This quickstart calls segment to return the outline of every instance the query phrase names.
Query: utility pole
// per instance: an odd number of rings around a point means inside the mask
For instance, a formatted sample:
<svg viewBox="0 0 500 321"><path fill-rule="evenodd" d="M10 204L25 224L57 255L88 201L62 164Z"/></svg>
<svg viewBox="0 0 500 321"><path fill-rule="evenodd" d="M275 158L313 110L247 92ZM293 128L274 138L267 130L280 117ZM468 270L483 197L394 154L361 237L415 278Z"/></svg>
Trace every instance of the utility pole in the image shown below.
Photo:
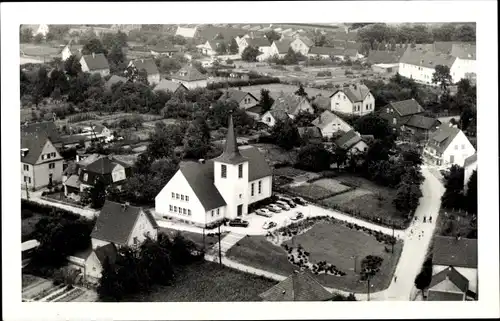
<svg viewBox="0 0 500 321"><path fill-rule="evenodd" d="M222 265L222 261L221 246L221 239L220 224L218 226L218 231L219 247L219 264Z"/></svg>
<svg viewBox="0 0 500 321"><path fill-rule="evenodd" d="M370 301L370 277L368 277L367 280L367 288L368 286L367 293L367 301Z"/></svg>
<svg viewBox="0 0 500 321"><path fill-rule="evenodd" d="M395 241L394 236L394 222L391 222L392 228L392 235L393 239L391 240L392 250L392 255L394 252L394 245Z"/></svg>
<svg viewBox="0 0 500 321"><path fill-rule="evenodd" d="M203 248L204 254L206 249L205 246L205 226L203 226Z"/></svg>
<svg viewBox="0 0 500 321"><path fill-rule="evenodd" d="M26 195L28 201L29 199L29 195L28 184L26 181L25 183Z"/></svg>
<svg viewBox="0 0 500 321"><path fill-rule="evenodd" d="M357 263L356 265L357 261L357 255L354 255L354 273L356 273L356 267Z"/></svg>

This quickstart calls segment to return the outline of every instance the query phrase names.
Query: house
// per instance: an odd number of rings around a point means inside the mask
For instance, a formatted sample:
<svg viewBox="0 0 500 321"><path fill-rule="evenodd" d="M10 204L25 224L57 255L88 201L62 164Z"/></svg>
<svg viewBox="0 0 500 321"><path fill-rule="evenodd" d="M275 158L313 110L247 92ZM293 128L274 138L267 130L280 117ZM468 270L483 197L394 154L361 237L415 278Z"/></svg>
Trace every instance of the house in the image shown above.
<svg viewBox="0 0 500 321"><path fill-rule="evenodd" d="M81 192L94 186L98 179L107 186L113 185L119 188L132 173L132 169L130 165L117 159L112 156L108 156L96 154L93 154L78 162L74 172L66 173L63 183L65 195L73 194L77 195Z"/></svg>
<svg viewBox="0 0 500 321"><path fill-rule="evenodd" d="M346 133L352 130L351 126L341 118L330 111L326 109L319 117L312 121L312 124L320 130L323 137L331 138L334 133L341 131Z"/></svg>
<svg viewBox="0 0 500 321"><path fill-rule="evenodd" d="M399 63L381 63L377 64L373 64L371 67L373 71L380 74L389 75L393 75L397 73L398 73L399 67Z"/></svg>
<svg viewBox="0 0 500 321"><path fill-rule="evenodd" d="M90 146L92 142L92 138L88 135L75 134L71 135L61 136L62 142L62 147L65 148L77 148L81 147L86 148L90 147Z"/></svg>
<svg viewBox="0 0 500 321"><path fill-rule="evenodd" d="M68 44L65 46L61 52L61 55L62 61L66 61L69 57L73 55L79 60L80 60L82 55L81 53L83 46L81 45L75 45L71 39Z"/></svg>
<svg viewBox="0 0 500 321"><path fill-rule="evenodd" d="M195 68L191 65L186 65L175 73L175 74L170 77L173 82L177 82L183 84L186 88L190 89L199 88L207 88L207 76L202 74Z"/></svg>
<svg viewBox="0 0 500 321"><path fill-rule="evenodd" d="M401 130L410 134L416 138L422 138L426 141L434 131L441 125L441 121L435 118L417 114L418 115L413 115L409 118L407 122L402 125Z"/></svg>
<svg viewBox="0 0 500 321"><path fill-rule="evenodd" d="M225 46L227 50L227 45L226 41L222 40L208 40L201 46L198 47L203 55L207 55L212 57L218 55L218 48L222 46Z"/></svg>
<svg viewBox="0 0 500 321"><path fill-rule="evenodd" d="M63 158L46 134L42 133L25 133L21 132L21 177L23 178L21 182L23 188L27 188L32 190L36 190L46 186L54 185L61 182L63 169Z"/></svg>
<svg viewBox="0 0 500 321"><path fill-rule="evenodd" d="M25 25L21 25L21 30L25 30L29 29L32 31L32 35L35 36L39 34L43 36L44 38L49 32L49 26L46 24L29 24Z"/></svg>
<svg viewBox="0 0 500 321"><path fill-rule="evenodd" d="M450 123L440 125L436 131L432 135L425 146L423 156L425 162L429 164L448 167L453 165L464 166L465 159L475 154L475 149L463 132L454 125Z"/></svg>
<svg viewBox="0 0 500 321"><path fill-rule="evenodd" d="M68 266L80 272L86 282L93 283L97 283L102 276L102 272L106 261L111 264L115 263L118 254L116 248L113 244L109 243L94 249L91 247L83 251L78 252L72 255L67 257Z"/></svg>
<svg viewBox="0 0 500 321"><path fill-rule="evenodd" d="M477 70L476 67L476 44L471 44L457 43L452 45L452 47L450 55L456 58L455 62L450 71L452 78L455 83L462 79L475 80Z"/></svg>
<svg viewBox="0 0 500 321"><path fill-rule="evenodd" d="M87 136L92 139L104 140L108 139L113 136L113 134L111 130L105 126L97 124L99 125L96 125L86 126L82 128L82 132L79 134Z"/></svg>
<svg viewBox="0 0 500 321"><path fill-rule="evenodd" d="M272 301L276 302L291 301L328 301L334 296L328 291L307 271L295 271L294 273L268 290L258 296L264 301Z"/></svg>
<svg viewBox="0 0 500 321"><path fill-rule="evenodd" d="M209 26L205 26L199 30L199 36L203 41L219 39L220 40L225 40L228 44L231 39L237 38L237 36L241 37L248 33L249 30L240 29L234 28L223 27Z"/></svg>
<svg viewBox="0 0 500 321"><path fill-rule="evenodd" d="M158 229L158 225L152 214L148 211L144 211L142 208L114 202L107 200L101 210L91 234L92 247L94 250L107 245L112 244L118 248L126 246L138 246L145 241L148 237L153 240L157 240Z"/></svg>
<svg viewBox="0 0 500 321"><path fill-rule="evenodd" d="M307 142L310 143L321 143L323 140L323 136L321 131L318 127L312 126L306 126L304 127L298 127L297 130L299 135L302 140Z"/></svg>
<svg viewBox="0 0 500 321"><path fill-rule="evenodd" d="M308 53L310 48L314 46L314 42L308 38L304 36L303 36L295 38L290 45L292 49L296 52L300 52L302 55L307 56Z"/></svg>
<svg viewBox="0 0 500 321"><path fill-rule="evenodd" d="M228 122L228 128L224 151L219 157L209 160L201 160L197 162L188 162L181 164L180 168L155 198L155 205L156 211L159 215L166 216L192 224L205 227L213 225L226 219L234 219L248 214L248 206L258 201L269 198L272 193L272 170L259 150L255 147L247 145L239 148L237 142L232 116L230 114Z"/></svg>
<svg viewBox="0 0 500 321"><path fill-rule="evenodd" d="M153 59L138 59L137 60L133 60L129 62L128 67L135 67L138 71L145 70L147 74L147 79L150 85L154 84L158 84L160 81L160 74L158 69Z"/></svg>
<svg viewBox="0 0 500 321"><path fill-rule="evenodd" d="M404 52L400 50L396 51L380 50L370 50L368 55L367 58L367 62L368 62L373 65L378 64L399 64L400 59Z"/></svg>
<svg viewBox="0 0 500 321"><path fill-rule="evenodd" d="M308 57L311 58L331 59L329 58L335 55L334 54L337 50L336 48L330 47L318 47L314 46L312 47L311 47L308 53Z"/></svg>
<svg viewBox="0 0 500 321"><path fill-rule="evenodd" d="M172 46L171 45L167 46L157 46L149 47L148 49L151 54L155 58L163 56L166 57L171 57L178 53L182 51L180 47L176 46Z"/></svg>
<svg viewBox="0 0 500 321"><path fill-rule="evenodd" d="M361 116L373 112L375 107L375 99L366 85L362 84L352 84L354 85L346 86L337 90L330 96L331 102L331 110L334 111L346 114L352 114Z"/></svg>
<svg viewBox="0 0 500 321"><path fill-rule="evenodd" d="M343 135L335 141L335 145L340 148L346 151L350 154L356 154L360 152L365 152L368 148L367 139L354 130L350 130Z"/></svg>
<svg viewBox="0 0 500 321"><path fill-rule="evenodd" d="M386 119L390 125L399 129L405 124L407 123L410 118L414 115L422 115L425 111L421 105L413 98L407 100L396 102L392 102L390 103L380 110L379 114L381 118Z"/></svg>
<svg viewBox="0 0 500 321"><path fill-rule="evenodd" d="M238 44L239 50L239 54L240 54L249 46L259 49L260 52L268 54L271 44L270 44L268 39L264 37L255 38L249 37L245 37L241 38Z"/></svg>
<svg viewBox="0 0 500 321"><path fill-rule="evenodd" d="M477 153L474 153L473 155L465 159L464 164L464 192L466 195L467 191L467 186L470 179L474 171L477 171L478 164L477 163Z"/></svg>
<svg viewBox="0 0 500 321"><path fill-rule="evenodd" d="M157 92L160 91L169 91L175 94L175 93L180 92L184 92L188 91L188 89L184 84L177 82L172 81L165 79L163 79L155 86L153 91Z"/></svg>
<svg viewBox="0 0 500 321"><path fill-rule="evenodd" d="M177 35L181 36L185 38L193 38L196 36L197 28L198 27L191 28L178 26L175 34L177 37Z"/></svg>
<svg viewBox="0 0 500 321"><path fill-rule="evenodd" d="M269 50L269 56L272 57L285 58L283 57L287 54L290 47L291 41L285 40L281 41L274 41Z"/></svg>
<svg viewBox="0 0 500 321"><path fill-rule="evenodd" d="M449 265L449 267L432 276L432 280L427 289L427 301L465 301L469 290L469 280L453 267Z"/></svg>
<svg viewBox="0 0 500 321"><path fill-rule="evenodd" d="M92 74L99 73L103 77L109 75L110 71L108 62L104 54L101 53L97 54L93 53L90 55L83 55L80 60L81 67L83 72L88 72Z"/></svg>
<svg viewBox="0 0 500 321"><path fill-rule="evenodd" d="M125 83L129 80L127 78L115 75L112 75L108 81L104 84L104 86L106 90L112 90L114 84L120 83Z"/></svg>
<svg viewBox="0 0 500 321"><path fill-rule="evenodd" d="M43 134L47 136L50 140L54 147L58 148L62 148L62 139L57 127L53 121L44 121L46 122L41 122L23 125L21 127L21 134Z"/></svg>
<svg viewBox="0 0 500 321"><path fill-rule="evenodd" d="M289 114L288 115L285 111L279 110L270 110L263 114L261 118L261 122L265 124L269 127L274 127L277 121L285 121L291 119L292 119Z"/></svg>
<svg viewBox="0 0 500 321"><path fill-rule="evenodd" d="M245 110L247 114L253 118L257 121L261 121L262 107L258 105L253 106L255 107L251 107Z"/></svg>
<svg viewBox="0 0 500 321"><path fill-rule="evenodd" d="M116 32L120 31L128 35L129 35L130 32L136 30L140 30L142 26L143 25L137 24L113 24L110 29Z"/></svg>
<svg viewBox="0 0 500 321"><path fill-rule="evenodd" d="M222 96L219 98L219 102L220 101L232 100L237 102L240 108L246 110L257 105L259 101L252 93L234 89L228 89L228 90L224 92Z"/></svg>
<svg viewBox="0 0 500 321"><path fill-rule="evenodd" d="M331 110L331 102L329 97L318 94L317 96L313 97L313 99L311 102L314 107L315 105L317 109L322 110Z"/></svg>
<svg viewBox="0 0 500 321"><path fill-rule="evenodd" d="M280 110L286 112L292 119L296 117L300 112L314 113L314 110L309 102L306 97L302 97L294 94L295 93L285 93L281 92L279 96L275 100L273 104L270 109L275 111Z"/></svg>
<svg viewBox="0 0 500 321"><path fill-rule="evenodd" d="M478 259L477 252L478 252L477 239L471 239L458 237L436 236L434 239L434 244L432 253L433 271L433 278L439 273L450 268L450 266L467 279L469 283L468 288L466 291L468 297L476 297L478 293L477 266Z"/></svg>

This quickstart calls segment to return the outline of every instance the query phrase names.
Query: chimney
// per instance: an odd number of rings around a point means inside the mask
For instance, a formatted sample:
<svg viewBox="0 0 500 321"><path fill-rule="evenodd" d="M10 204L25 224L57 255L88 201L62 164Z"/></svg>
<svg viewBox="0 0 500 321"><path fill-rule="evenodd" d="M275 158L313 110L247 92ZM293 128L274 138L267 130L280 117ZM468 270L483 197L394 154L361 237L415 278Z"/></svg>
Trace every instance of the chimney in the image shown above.
<svg viewBox="0 0 500 321"><path fill-rule="evenodd" d="M144 59L141 59L141 62L144 63Z"/></svg>
<svg viewBox="0 0 500 321"><path fill-rule="evenodd" d="M128 207L130 205L129 202L126 202L122 204L122 210L125 211Z"/></svg>
<svg viewBox="0 0 500 321"><path fill-rule="evenodd" d="M205 164L205 159L200 159L197 161L201 164Z"/></svg>
<svg viewBox="0 0 500 321"><path fill-rule="evenodd" d="M322 114L321 116L320 114L318 123L321 124L322 124Z"/></svg>
<svg viewBox="0 0 500 321"><path fill-rule="evenodd" d="M21 157L25 157L27 154L29 150L28 148L21 148Z"/></svg>
<svg viewBox="0 0 500 321"><path fill-rule="evenodd" d="M96 53L92 52L92 57L95 58L95 54Z"/></svg>

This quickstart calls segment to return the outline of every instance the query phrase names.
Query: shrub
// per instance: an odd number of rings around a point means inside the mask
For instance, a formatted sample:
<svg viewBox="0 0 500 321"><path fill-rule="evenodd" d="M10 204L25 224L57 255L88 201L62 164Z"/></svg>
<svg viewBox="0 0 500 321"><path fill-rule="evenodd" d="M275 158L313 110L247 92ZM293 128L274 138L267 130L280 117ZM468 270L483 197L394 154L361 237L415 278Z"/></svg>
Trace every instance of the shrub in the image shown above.
<svg viewBox="0 0 500 321"><path fill-rule="evenodd" d="M22 219L26 219L32 217L34 215L32 211L28 209L22 209L21 213L21 217Z"/></svg>
<svg viewBox="0 0 500 321"><path fill-rule="evenodd" d="M302 68L299 66L295 66L294 69L294 71L302 71Z"/></svg>

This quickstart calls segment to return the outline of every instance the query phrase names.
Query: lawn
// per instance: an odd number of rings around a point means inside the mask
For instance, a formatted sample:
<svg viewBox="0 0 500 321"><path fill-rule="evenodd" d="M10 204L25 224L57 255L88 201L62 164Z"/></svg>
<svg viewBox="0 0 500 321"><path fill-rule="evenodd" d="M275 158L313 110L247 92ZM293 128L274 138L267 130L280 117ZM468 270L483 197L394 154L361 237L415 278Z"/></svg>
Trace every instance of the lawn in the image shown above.
<svg viewBox="0 0 500 321"><path fill-rule="evenodd" d="M275 168L273 172L275 176L276 175L283 176L292 178L306 174L307 174L307 172L302 170L291 167L283 167L279 168Z"/></svg>
<svg viewBox="0 0 500 321"><path fill-rule="evenodd" d="M469 238L477 238L477 220L474 220L474 216L471 214L467 215L463 212L458 212L450 210L445 209L441 209L440 213L437 220L436 225L435 235L446 236L456 236L459 234L464 237Z"/></svg>
<svg viewBox="0 0 500 321"><path fill-rule="evenodd" d="M274 144L267 144L260 143L256 144L253 144L253 146L259 148L263 154L267 162L273 165L273 164L286 162L291 163L295 163L296 157L297 157L297 153L295 150L287 151Z"/></svg>
<svg viewBox="0 0 500 321"><path fill-rule="evenodd" d="M62 48L54 47L49 45L45 45L39 44L41 45L29 44L20 44L20 50L22 50L26 55L31 56L58 56Z"/></svg>
<svg viewBox="0 0 500 321"><path fill-rule="evenodd" d="M274 286L277 282L228 268L212 262L200 262L185 266L182 270L177 271L174 284L170 286L157 286L151 293L139 295L131 299L132 302L208 302L241 301L261 301L258 295L263 292Z"/></svg>
<svg viewBox="0 0 500 321"><path fill-rule="evenodd" d="M271 243L263 236L246 236L232 247L229 250L226 254L229 258L237 262L257 268L268 271L285 276L291 275L296 268L288 260L286 251L282 248Z"/></svg>
<svg viewBox="0 0 500 321"><path fill-rule="evenodd" d="M180 231L168 228L160 227L158 231L168 235L173 236L179 233L187 239L192 240L201 250L203 247L203 234L185 231ZM214 246L218 241L218 236L213 234L217 232L216 228L215 230L206 230L205 239L205 243L206 247ZM229 233L224 232L220 234L222 239Z"/></svg>
<svg viewBox="0 0 500 321"><path fill-rule="evenodd" d="M314 185L327 189L334 193L341 193L346 191L350 189L351 187L344 185L338 181L334 179L326 178L324 178L313 182Z"/></svg>
<svg viewBox="0 0 500 321"><path fill-rule="evenodd" d="M312 200L319 200L327 198L335 194L335 193L323 187L313 184L306 183L301 185L289 188L288 190L292 193L305 198Z"/></svg>

